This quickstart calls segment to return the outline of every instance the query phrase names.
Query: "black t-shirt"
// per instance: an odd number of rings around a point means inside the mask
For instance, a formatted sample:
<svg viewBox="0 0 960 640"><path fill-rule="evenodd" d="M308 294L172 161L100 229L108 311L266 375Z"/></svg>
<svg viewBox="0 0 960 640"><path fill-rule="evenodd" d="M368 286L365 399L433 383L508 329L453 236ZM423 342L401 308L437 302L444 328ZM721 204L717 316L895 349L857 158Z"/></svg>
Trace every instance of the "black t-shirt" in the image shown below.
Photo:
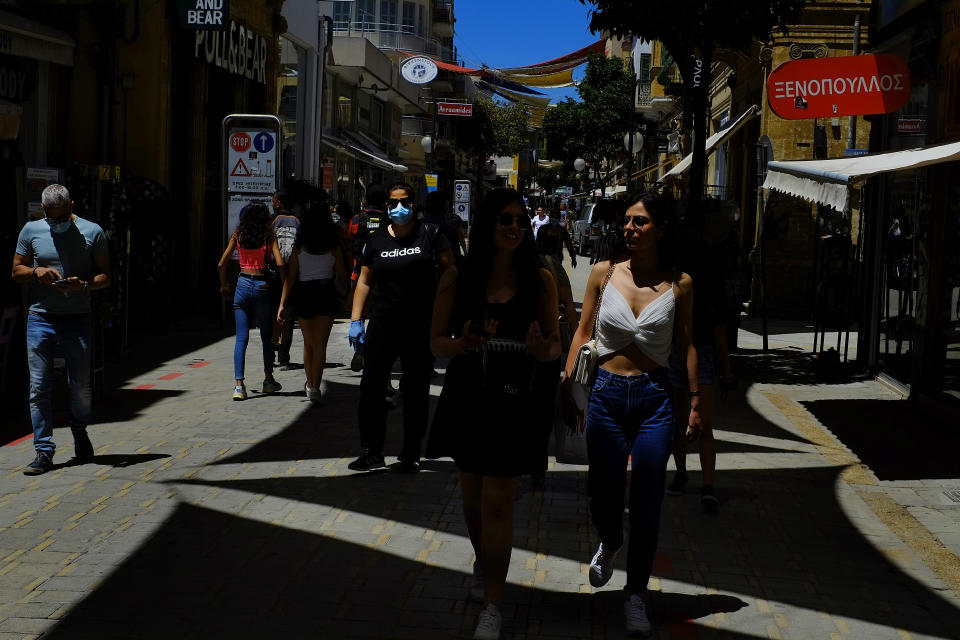
<svg viewBox="0 0 960 640"><path fill-rule="evenodd" d="M362 264L373 271L373 283L370 305L370 317L398 321L416 318L419 323L431 316L437 283L437 258L439 254L450 249L449 241L433 225L418 223L415 229L406 237L399 239L390 235L388 228L380 228L373 232L365 247Z"/></svg>

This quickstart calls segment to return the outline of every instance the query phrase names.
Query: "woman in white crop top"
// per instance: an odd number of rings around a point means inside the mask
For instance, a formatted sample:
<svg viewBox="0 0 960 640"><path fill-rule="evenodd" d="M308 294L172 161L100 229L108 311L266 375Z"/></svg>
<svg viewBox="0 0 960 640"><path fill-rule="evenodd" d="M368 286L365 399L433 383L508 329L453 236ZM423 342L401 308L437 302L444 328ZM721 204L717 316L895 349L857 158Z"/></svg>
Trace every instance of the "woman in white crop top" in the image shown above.
<svg viewBox="0 0 960 640"><path fill-rule="evenodd" d="M282 321L289 315L291 305L297 314L304 340L303 362L306 376L305 391L309 400L315 404L321 403L324 395L322 380L327 344L339 303L337 289L346 290L347 275L339 246L336 227L332 221L326 201L321 201L304 214L297 241L288 265L288 277L284 283L278 317Z"/></svg>
<svg viewBox="0 0 960 640"><path fill-rule="evenodd" d="M590 275L584 298L580 326L574 335L565 369L564 388L569 391L568 383L579 348L592 337L595 311L600 364L586 411L585 423L589 468L588 477L591 517L602 541L590 565L589 578L594 587L605 585L612 575L614 559L623 543L622 519L628 458L632 460L630 500L630 535L627 559L627 586L626 621L629 634L647 634L650 630L644 599L656 549L667 462L672 448L675 425L671 389L666 366L672 340L676 340L680 352L686 355L691 389L696 390L696 352L691 345L692 278L671 268L676 202L669 194L646 193L628 197L621 238L611 260L597 263ZM699 430L698 396L692 395L688 438ZM574 411L567 401L568 416Z"/></svg>

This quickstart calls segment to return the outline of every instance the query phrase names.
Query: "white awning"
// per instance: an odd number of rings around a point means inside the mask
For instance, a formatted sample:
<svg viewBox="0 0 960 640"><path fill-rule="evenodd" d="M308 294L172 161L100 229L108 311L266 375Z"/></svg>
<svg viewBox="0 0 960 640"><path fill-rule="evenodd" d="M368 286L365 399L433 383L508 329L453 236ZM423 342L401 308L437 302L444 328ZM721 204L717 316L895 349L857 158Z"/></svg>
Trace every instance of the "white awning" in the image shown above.
<svg viewBox="0 0 960 640"><path fill-rule="evenodd" d="M707 138L705 145L705 155L707 156L718 146L722 144L728 139L753 117L759 114L760 110L757 105L753 105L738 117L734 122L724 129ZM670 177L678 177L687 171L692 164L692 153L686 156L664 176L664 179Z"/></svg>
<svg viewBox="0 0 960 640"><path fill-rule="evenodd" d="M0 10L0 40L3 52L16 56L51 62L66 66L73 66L73 56L75 41L70 35L54 28L12 13Z"/></svg>
<svg viewBox="0 0 960 640"><path fill-rule="evenodd" d="M349 139L345 140L324 135L323 142L334 148L342 150L354 158L380 167L384 169L395 171L399 173L404 173L408 171L407 165L395 163L385 156L383 151L377 148L368 148L367 143L358 136L353 134L349 131L343 131Z"/></svg>
<svg viewBox="0 0 960 640"><path fill-rule="evenodd" d="M960 141L931 147L876 154L823 160L789 161L772 161L768 163L768 172L762 188L775 190L829 206L840 211L848 211L850 199L850 188L874 175L885 172L912 169L934 164L960 160Z"/></svg>

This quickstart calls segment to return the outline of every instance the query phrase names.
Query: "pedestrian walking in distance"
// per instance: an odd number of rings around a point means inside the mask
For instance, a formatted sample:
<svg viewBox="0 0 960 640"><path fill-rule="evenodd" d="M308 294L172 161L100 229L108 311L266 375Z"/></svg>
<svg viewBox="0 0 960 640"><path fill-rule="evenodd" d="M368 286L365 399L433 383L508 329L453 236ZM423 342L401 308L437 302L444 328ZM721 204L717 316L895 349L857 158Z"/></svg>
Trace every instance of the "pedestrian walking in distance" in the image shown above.
<svg viewBox="0 0 960 640"><path fill-rule="evenodd" d="M537 364L555 361L560 355L557 290L550 272L541 266L534 248L533 233L519 192L501 188L490 193L482 203L471 228L469 252L460 270L450 269L442 275L433 316L430 342L435 356L451 358L427 447L428 457L452 455L459 470L465 520L475 555L473 596L484 600L474 638L499 639L502 618L498 608L508 569L513 539L513 505L519 477L537 470L539 445L542 439L536 416L552 405L549 399L538 396ZM548 366L543 371L558 377L558 370Z"/></svg>
<svg viewBox="0 0 960 640"><path fill-rule="evenodd" d="M695 437L700 427L696 350L691 345L692 278L673 269L675 234L675 200L667 194L648 193L629 197L624 222L610 260L601 261L592 269L584 296L582 322L574 336L565 370L565 397L569 398L569 382L579 348L590 339L596 313L599 366L586 411L586 440L589 466L588 479L591 518L601 541L589 567L589 581L595 587L602 587L612 577L614 560L623 543L623 515L627 462L631 458L629 513L630 523L625 610L628 635L647 636L651 631L644 598L656 550L667 463L673 443L674 415L667 364L672 341L676 338L679 353L686 357L691 403L688 419L688 436ZM565 404L570 422L579 419L570 400ZM626 261L616 262L618 256L626 256Z"/></svg>
<svg viewBox="0 0 960 640"><path fill-rule="evenodd" d="M399 355L402 369L400 384L403 412L403 447L400 453L400 471L410 473L419 472L421 447L428 420L429 383L432 366L430 347L430 321L437 284L437 273L453 265L453 258L448 241L434 225L418 221L413 214L413 187L398 182L388 189L387 210L389 224L374 231L364 246L361 269L354 296L348 339L353 346L363 344L364 360L358 416L361 439L361 455L347 466L353 471L366 471L383 467L387 407L384 397L393 364ZM364 328L364 316L370 317Z"/></svg>
<svg viewBox="0 0 960 640"><path fill-rule="evenodd" d="M273 256L283 279L285 272L285 266L277 245L270 219L269 209L264 203L255 202L244 207L236 230L231 236L218 265L222 296L229 301L232 294L236 329L236 339L234 353L235 386L232 398L236 401L245 400L248 396L244 381L245 355L249 339L249 333L255 321L259 326L263 352L264 380L261 386L261 393L271 393L281 390L281 385L273 377L273 348L271 337L274 317L269 278L266 271L269 257ZM236 249L239 259L240 271L235 292L231 291L227 278L227 266Z"/></svg>
<svg viewBox="0 0 960 640"><path fill-rule="evenodd" d="M706 514L715 515L719 509L719 501L715 492L716 446L713 434L713 425L716 405L715 382L719 381L722 399L736 384L732 373L725 334L724 314L726 309L726 298L722 276L723 268L703 236L702 222L686 221L684 238L679 255L679 266L694 279L694 299L692 313L692 340L697 352L697 389L700 393L699 404L701 423L698 444L702 484L700 490L701 505ZM678 420L673 453L677 471L666 491L669 495L683 495L688 479L686 468L686 425ZM674 348L670 355L669 366L677 416L681 416L681 409L689 404L686 362Z"/></svg>
<svg viewBox="0 0 960 640"><path fill-rule="evenodd" d="M272 203L274 215L272 222L273 230L278 249L285 265L289 264L291 255L297 243L300 230L300 220L294 213L295 203L293 195L287 190L277 190L272 197ZM293 332L293 325L292 318L288 318L286 322L281 322L277 328L280 337L279 344L275 347L277 354L277 362L281 371L291 370L290 355L290 349ZM280 278L278 271L274 265L270 265L274 272L270 283L274 310L278 309L285 280Z"/></svg>
<svg viewBox="0 0 960 640"><path fill-rule="evenodd" d="M52 470L56 446L53 439L52 391L55 353L58 346L65 357L71 394L71 413L70 426L74 441L75 459L89 459L93 454L93 447L87 433L91 410L91 312L90 291L110 286L110 262L106 237L101 227L74 214L69 192L63 185L54 184L46 187L40 196L44 219L27 222L20 232L12 269L12 280L27 285L30 304L27 317L26 340L29 375L29 402L36 456L23 472L28 475L37 475Z"/></svg>
<svg viewBox="0 0 960 640"><path fill-rule="evenodd" d="M306 377L305 392L309 400L315 404L321 403L325 394L322 376L326 360L326 348L338 306L338 290L346 291L348 278L338 239L337 229L324 199L304 212L298 242L292 250L278 312L278 322L287 322L293 312L297 315L304 339L303 360Z"/></svg>

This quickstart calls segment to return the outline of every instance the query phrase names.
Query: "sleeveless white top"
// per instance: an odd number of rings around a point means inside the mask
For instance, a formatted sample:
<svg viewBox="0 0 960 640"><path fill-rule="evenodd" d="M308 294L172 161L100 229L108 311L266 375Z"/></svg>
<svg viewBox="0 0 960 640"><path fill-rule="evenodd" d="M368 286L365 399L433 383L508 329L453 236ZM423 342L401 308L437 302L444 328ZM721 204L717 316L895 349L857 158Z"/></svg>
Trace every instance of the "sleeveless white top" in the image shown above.
<svg viewBox="0 0 960 640"><path fill-rule="evenodd" d="M332 279L334 275L335 256L330 252L318 254L311 254L302 249L299 255L299 281L303 282L315 280Z"/></svg>
<svg viewBox="0 0 960 640"><path fill-rule="evenodd" d="M628 302L615 286L608 282L608 286L604 290L597 322L597 345L598 353L601 357L620 350L633 343L654 362L662 366L667 365L672 343L675 306L674 287L658 296L643 309L639 315L635 316Z"/></svg>

